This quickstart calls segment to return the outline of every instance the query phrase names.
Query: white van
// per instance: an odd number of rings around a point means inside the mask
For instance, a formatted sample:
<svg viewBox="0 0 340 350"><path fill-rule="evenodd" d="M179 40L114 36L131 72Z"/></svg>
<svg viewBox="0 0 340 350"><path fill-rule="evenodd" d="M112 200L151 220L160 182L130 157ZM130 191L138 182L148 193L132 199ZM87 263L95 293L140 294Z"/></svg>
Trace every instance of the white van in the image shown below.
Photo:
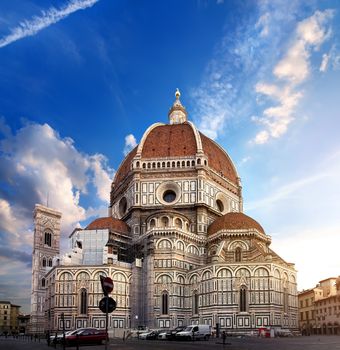
<svg viewBox="0 0 340 350"><path fill-rule="evenodd" d="M181 340L181 339L190 340L196 340L201 339L208 340L211 335L211 326L207 325L191 325L187 327L187 328L180 332L176 333L176 339Z"/></svg>

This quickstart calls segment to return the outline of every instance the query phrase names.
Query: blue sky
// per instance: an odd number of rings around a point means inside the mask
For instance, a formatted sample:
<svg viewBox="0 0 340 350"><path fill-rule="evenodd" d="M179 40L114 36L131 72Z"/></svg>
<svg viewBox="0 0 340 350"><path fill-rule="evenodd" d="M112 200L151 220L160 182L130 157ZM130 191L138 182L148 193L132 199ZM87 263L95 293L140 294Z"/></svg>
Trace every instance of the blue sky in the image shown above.
<svg viewBox="0 0 340 350"><path fill-rule="evenodd" d="M122 1L97 0L33 1L5 0L0 3L0 259L0 299L22 304L24 313L29 311L32 240L32 214L35 202L45 204L48 196L50 205L63 212L62 248L66 250L68 233L78 224L84 225L98 215L106 215L110 183L125 153L138 142L148 126L155 122L166 122L168 110L173 102L175 89L179 88L190 119L206 134L222 145L234 160L242 180L246 213L258 220L273 239L272 248L285 259L296 264L299 289L311 287L324 278L339 275L340 267L337 248L340 243L340 139L339 135L340 65L340 3L336 1L287 2L283 1Z"/></svg>

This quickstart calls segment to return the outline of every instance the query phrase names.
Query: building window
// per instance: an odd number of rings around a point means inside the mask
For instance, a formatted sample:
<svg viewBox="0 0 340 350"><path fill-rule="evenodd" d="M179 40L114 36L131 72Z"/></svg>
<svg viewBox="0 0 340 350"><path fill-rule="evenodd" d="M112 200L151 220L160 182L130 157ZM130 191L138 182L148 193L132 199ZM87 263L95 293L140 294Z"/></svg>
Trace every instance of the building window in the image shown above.
<svg viewBox="0 0 340 350"><path fill-rule="evenodd" d="M48 266L51 267L52 267L52 259L50 258L48 262Z"/></svg>
<svg viewBox="0 0 340 350"><path fill-rule="evenodd" d="M167 292L163 292L162 295L162 312L163 316L164 314L168 314L168 294Z"/></svg>
<svg viewBox="0 0 340 350"><path fill-rule="evenodd" d="M51 247L52 237L52 236L51 232L45 232L44 239L44 244L47 245Z"/></svg>
<svg viewBox="0 0 340 350"><path fill-rule="evenodd" d="M288 313L288 292L287 288L284 288L283 293L283 305L284 313Z"/></svg>
<svg viewBox="0 0 340 350"><path fill-rule="evenodd" d="M247 310L247 300L246 289L245 287L241 287L240 292L240 312L246 312Z"/></svg>
<svg viewBox="0 0 340 350"><path fill-rule="evenodd" d="M238 247L237 249L236 247L235 254L235 261L237 262L241 262L242 258L242 252L240 247Z"/></svg>
<svg viewBox="0 0 340 350"><path fill-rule="evenodd" d="M47 263L46 265L46 258L44 257L42 261L42 266L45 267L46 267Z"/></svg>
<svg viewBox="0 0 340 350"><path fill-rule="evenodd" d="M41 282L42 287L45 287L45 278L43 278Z"/></svg>
<svg viewBox="0 0 340 350"><path fill-rule="evenodd" d="M198 314L198 309L199 297L197 291L195 291L193 295L193 301L192 299L193 305L193 314Z"/></svg>
<svg viewBox="0 0 340 350"><path fill-rule="evenodd" d="M80 298L81 296L80 305L80 314L87 314L87 305L88 307L87 300L87 293L86 289L81 289Z"/></svg>

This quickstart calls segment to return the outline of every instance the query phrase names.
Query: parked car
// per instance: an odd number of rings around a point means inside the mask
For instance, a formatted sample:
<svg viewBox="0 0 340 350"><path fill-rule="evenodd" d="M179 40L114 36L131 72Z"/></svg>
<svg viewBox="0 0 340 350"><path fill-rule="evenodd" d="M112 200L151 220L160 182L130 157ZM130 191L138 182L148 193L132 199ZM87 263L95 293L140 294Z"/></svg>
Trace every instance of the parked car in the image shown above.
<svg viewBox="0 0 340 350"><path fill-rule="evenodd" d="M146 331L148 332L140 333L138 336L138 338L142 340L146 340L148 335L149 335L154 331Z"/></svg>
<svg viewBox="0 0 340 350"><path fill-rule="evenodd" d="M155 330L153 331L149 334L146 336L147 341L148 340L153 340L158 339L158 335L162 332L164 331L162 330Z"/></svg>
<svg viewBox="0 0 340 350"><path fill-rule="evenodd" d="M184 340L197 340L202 339L207 340L210 338L211 334L211 326L207 325L192 325L187 327L186 326L185 330L176 333L176 339L179 340L183 339Z"/></svg>
<svg viewBox="0 0 340 350"><path fill-rule="evenodd" d="M167 331L163 331L159 333L157 339L160 340L166 340L167 338Z"/></svg>
<svg viewBox="0 0 340 350"><path fill-rule="evenodd" d="M170 340L174 340L176 339L176 335L177 333L182 331L186 329L188 327L186 326L179 326L174 329L168 330L166 333L166 339Z"/></svg>
<svg viewBox="0 0 340 350"><path fill-rule="evenodd" d="M64 333L60 332L56 334L52 334L50 337L50 342L53 343L61 343L63 339L63 334ZM65 338L69 335L75 334L80 331L84 329L85 328L81 328L79 329L68 331L65 332Z"/></svg>
<svg viewBox="0 0 340 350"><path fill-rule="evenodd" d="M85 328L75 333L68 335L65 337L66 345L85 344L100 344L107 339L108 339L108 335L106 331L105 330L101 330L94 328Z"/></svg>

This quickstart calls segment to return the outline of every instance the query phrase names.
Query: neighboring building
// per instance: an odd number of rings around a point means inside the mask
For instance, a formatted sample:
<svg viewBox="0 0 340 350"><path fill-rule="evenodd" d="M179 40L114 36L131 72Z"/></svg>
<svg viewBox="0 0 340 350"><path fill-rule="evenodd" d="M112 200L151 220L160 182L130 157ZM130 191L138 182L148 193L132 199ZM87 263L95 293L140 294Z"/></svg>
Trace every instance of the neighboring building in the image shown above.
<svg viewBox="0 0 340 350"><path fill-rule="evenodd" d="M316 334L340 334L340 277L337 278L333 277L320 281L318 285L315 288L304 291L298 294L299 304L299 327L303 335Z"/></svg>
<svg viewBox="0 0 340 350"><path fill-rule="evenodd" d="M10 333L14 333L18 332L18 318L20 306L12 304L8 301L0 301L0 334L4 333L5 332Z"/></svg>
<svg viewBox="0 0 340 350"><path fill-rule="evenodd" d="M30 319L30 315L28 313L27 315L23 314L19 314L18 317L18 330L20 334L26 334L28 331L29 323Z"/></svg>
<svg viewBox="0 0 340 350"><path fill-rule="evenodd" d="M200 132L187 118L187 113L179 99L180 94L177 90L175 102L169 112L169 124L157 123L149 127L143 136L139 145L128 154L119 167L112 184L109 211L109 217L96 219L85 230L77 229L70 236L71 252L56 260L56 265L45 275L45 329L55 330L61 327L63 313L66 329L86 326L105 327L105 315L98 310L98 302L103 297L100 285L100 275L110 276L114 282L112 296L117 302L117 309L109 316L109 328L117 332L127 328L142 325L155 328L168 328L180 325L203 323L213 325L217 323L228 332L249 332L264 326L271 326L294 329L298 327L296 276L294 265L283 260L270 248L271 240L259 223L243 213L243 203L241 182L235 166L227 153L216 143ZM41 230L37 230L35 235L40 235Z"/></svg>

